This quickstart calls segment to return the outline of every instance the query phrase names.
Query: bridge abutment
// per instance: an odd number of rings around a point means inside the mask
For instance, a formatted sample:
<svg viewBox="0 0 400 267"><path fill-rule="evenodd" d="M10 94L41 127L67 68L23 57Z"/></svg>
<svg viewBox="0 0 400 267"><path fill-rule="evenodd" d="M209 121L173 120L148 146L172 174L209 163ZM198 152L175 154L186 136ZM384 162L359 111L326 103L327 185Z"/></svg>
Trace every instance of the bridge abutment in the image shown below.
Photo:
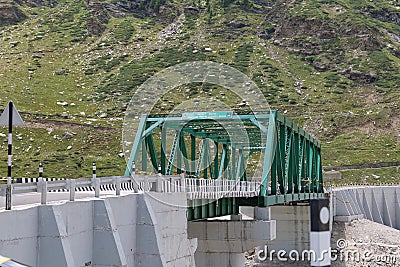
<svg viewBox="0 0 400 267"><path fill-rule="evenodd" d="M200 267L211 266L222 266L243 267L245 263L244 251L245 252L268 241L276 238L276 222L273 220L243 220L238 216L234 216L229 220L212 220L194 221L188 222L188 232L189 238L197 238L198 246L195 255L196 266Z"/></svg>

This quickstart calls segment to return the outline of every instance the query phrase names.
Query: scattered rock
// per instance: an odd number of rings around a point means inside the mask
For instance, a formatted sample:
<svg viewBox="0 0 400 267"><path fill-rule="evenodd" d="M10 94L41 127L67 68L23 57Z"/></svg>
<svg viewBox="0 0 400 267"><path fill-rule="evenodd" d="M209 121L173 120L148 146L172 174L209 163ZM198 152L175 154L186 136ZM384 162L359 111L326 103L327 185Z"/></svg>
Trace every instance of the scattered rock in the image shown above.
<svg viewBox="0 0 400 267"><path fill-rule="evenodd" d="M68 106L68 103L64 101L60 102L62 101L58 101L57 104L58 105L64 106Z"/></svg>
<svg viewBox="0 0 400 267"><path fill-rule="evenodd" d="M247 102L244 100L242 100L242 102L237 104L238 107L243 107L247 105Z"/></svg>
<svg viewBox="0 0 400 267"><path fill-rule="evenodd" d="M377 74L375 71L371 71L364 73L360 71L351 69L349 70L347 70L346 75L349 79L363 83L371 83L375 82L378 78Z"/></svg>
<svg viewBox="0 0 400 267"><path fill-rule="evenodd" d="M87 22L87 30L89 35L100 35L106 30L106 26L105 26L100 22L94 18L89 18Z"/></svg>
<svg viewBox="0 0 400 267"><path fill-rule="evenodd" d="M54 73L57 75L65 75L66 74L66 70L64 69L60 69L62 70L58 70Z"/></svg>
<svg viewBox="0 0 400 267"><path fill-rule="evenodd" d="M73 138L75 134L74 133L66 132L63 134L63 136L65 139L69 139Z"/></svg>
<svg viewBox="0 0 400 267"><path fill-rule="evenodd" d="M321 62L316 61L315 60L312 64L316 70L321 71L325 71L327 68L327 66Z"/></svg>

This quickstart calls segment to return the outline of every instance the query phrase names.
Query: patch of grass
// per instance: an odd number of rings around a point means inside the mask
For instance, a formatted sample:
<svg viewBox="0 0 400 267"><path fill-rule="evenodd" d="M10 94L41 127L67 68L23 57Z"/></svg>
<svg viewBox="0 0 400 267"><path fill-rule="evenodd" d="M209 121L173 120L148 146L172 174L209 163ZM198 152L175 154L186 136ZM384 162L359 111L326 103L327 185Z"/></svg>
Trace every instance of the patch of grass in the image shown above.
<svg viewBox="0 0 400 267"><path fill-rule="evenodd" d="M62 128L36 128L16 127L14 133L13 172L13 176L17 178L22 177L37 177L38 173L38 166L41 161L44 165L44 177L57 177L70 178L91 177L91 168L92 162L96 162L98 167L98 175L103 176L122 175L124 171L125 159L118 157L118 151L122 149L121 144L121 134L119 130L112 130L102 131L95 128L87 127L79 127L73 126ZM2 142L0 146L0 169L5 171L0 174L3 178L7 176L7 142ZM74 135L71 137L67 135Z"/></svg>
<svg viewBox="0 0 400 267"><path fill-rule="evenodd" d="M379 168L373 169L369 168L357 170L351 170L341 171L342 176L342 180L332 180L327 183L330 184L336 185L353 184L368 184L372 185L387 184L399 184L400 171L400 167L389 167L385 168Z"/></svg>

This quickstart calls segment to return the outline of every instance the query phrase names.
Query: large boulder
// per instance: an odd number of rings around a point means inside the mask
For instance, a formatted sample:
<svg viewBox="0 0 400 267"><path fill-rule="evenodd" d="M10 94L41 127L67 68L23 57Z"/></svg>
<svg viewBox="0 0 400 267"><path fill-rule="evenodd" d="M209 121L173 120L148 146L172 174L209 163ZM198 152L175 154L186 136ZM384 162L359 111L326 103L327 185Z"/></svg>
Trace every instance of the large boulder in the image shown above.
<svg viewBox="0 0 400 267"><path fill-rule="evenodd" d="M0 2L0 25L7 25L16 23L26 19L26 15L14 4L11 2Z"/></svg>

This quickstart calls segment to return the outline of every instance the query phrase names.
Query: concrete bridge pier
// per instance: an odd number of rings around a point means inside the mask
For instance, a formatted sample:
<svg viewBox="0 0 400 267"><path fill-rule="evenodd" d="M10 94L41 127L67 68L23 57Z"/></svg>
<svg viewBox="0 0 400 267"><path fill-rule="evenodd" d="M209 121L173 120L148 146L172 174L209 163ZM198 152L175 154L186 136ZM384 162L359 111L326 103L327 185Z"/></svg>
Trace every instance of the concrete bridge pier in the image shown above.
<svg viewBox="0 0 400 267"><path fill-rule="evenodd" d="M268 241L272 240L276 238L276 221L268 219L270 217L265 217L261 220L242 220L240 215L234 215L228 220L214 220L192 221L188 222L188 234L189 238L197 238L197 249L195 253L195 257L196 267L217 266L242 267L245 265L244 251L245 252ZM267 210L263 214L270 214L269 208L263 208Z"/></svg>

